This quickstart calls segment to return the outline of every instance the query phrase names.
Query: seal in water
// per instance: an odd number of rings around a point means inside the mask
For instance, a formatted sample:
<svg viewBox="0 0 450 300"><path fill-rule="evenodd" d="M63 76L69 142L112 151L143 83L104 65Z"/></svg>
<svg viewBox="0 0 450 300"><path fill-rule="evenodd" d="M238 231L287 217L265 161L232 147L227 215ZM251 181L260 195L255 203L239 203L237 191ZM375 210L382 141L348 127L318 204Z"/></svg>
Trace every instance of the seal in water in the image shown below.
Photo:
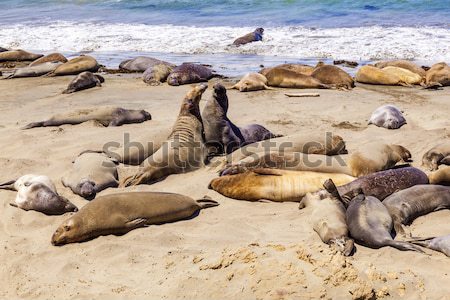
<svg viewBox="0 0 450 300"><path fill-rule="evenodd" d="M427 168L431 171L437 170L439 165L444 164L450 165L450 141L446 141L446 142L441 143L432 148L425 153L422 158L422 166L426 167Z"/></svg>
<svg viewBox="0 0 450 300"><path fill-rule="evenodd" d="M186 84L205 82L212 78L214 74L212 70L202 65L189 63L184 63L179 66L174 68L167 78L168 85L175 86Z"/></svg>
<svg viewBox="0 0 450 300"><path fill-rule="evenodd" d="M92 88L98 86L96 87L101 87L101 83L105 81L103 77L99 75L91 73L92 72L86 71L85 71L76 76L69 84L67 88L67 89L62 92L63 94L67 94L72 93L86 89Z"/></svg>
<svg viewBox="0 0 450 300"><path fill-rule="evenodd" d="M258 41L262 41L264 32L264 29L262 28L256 28L254 32L250 33L247 34L236 39L233 43L233 45L238 46L244 45L253 42Z"/></svg>
<svg viewBox="0 0 450 300"><path fill-rule="evenodd" d="M383 127L389 129L397 129L407 123L400 109L393 105L383 105L375 110L372 114L368 124L373 124L379 127Z"/></svg>
<svg viewBox="0 0 450 300"><path fill-rule="evenodd" d="M442 253L449 257L450 257L450 233L449 235L438 237L425 239L421 240L417 240L411 241L411 243L425 247Z"/></svg>

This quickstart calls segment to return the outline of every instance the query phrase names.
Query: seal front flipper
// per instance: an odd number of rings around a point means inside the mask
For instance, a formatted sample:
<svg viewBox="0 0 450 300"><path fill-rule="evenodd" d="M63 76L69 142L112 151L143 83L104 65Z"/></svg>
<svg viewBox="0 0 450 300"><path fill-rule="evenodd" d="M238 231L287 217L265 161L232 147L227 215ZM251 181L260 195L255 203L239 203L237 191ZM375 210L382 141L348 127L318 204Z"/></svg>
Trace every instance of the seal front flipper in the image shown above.
<svg viewBox="0 0 450 300"><path fill-rule="evenodd" d="M203 209L211 207L219 206L220 204L216 201L212 200L209 196L204 196L203 198L196 200L196 202L200 207L200 209Z"/></svg>
<svg viewBox="0 0 450 300"><path fill-rule="evenodd" d="M391 240L387 240L386 242L386 246L387 245L400 250L403 251L414 251L418 252L426 254L425 253L420 247L419 247L410 243L406 242Z"/></svg>
<svg viewBox="0 0 450 300"><path fill-rule="evenodd" d="M46 122L42 121L40 122L34 122L30 123L27 125L21 128L23 130L39 127L44 127L44 123Z"/></svg>
<svg viewBox="0 0 450 300"><path fill-rule="evenodd" d="M145 227L148 220L144 218L138 218L133 220L132 220L125 223L125 227L130 230L142 227Z"/></svg>
<svg viewBox="0 0 450 300"><path fill-rule="evenodd" d="M16 190L14 185L16 181L17 180L13 180L3 183L0 184L0 189L11 190L15 191Z"/></svg>

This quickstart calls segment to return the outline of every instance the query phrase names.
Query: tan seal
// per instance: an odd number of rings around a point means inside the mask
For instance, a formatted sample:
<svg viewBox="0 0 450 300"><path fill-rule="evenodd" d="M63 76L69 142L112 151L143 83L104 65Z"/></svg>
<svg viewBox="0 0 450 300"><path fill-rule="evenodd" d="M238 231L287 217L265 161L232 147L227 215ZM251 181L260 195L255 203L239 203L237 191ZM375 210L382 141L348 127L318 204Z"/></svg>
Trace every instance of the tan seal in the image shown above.
<svg viewBox="0 0 450 300"><path fill-rule="evenodd" d="M6 77L4 78L7 79L17 78L32 77L36 77L41 76L53 71L59 66L63 63L60 62L46 62L44 63L32 66L28 66L20 68L17 68L13 73Z"/></svg>
<svg viewBox="0 0 450 300"><path fill-rule="evenodd" d="M69 84L66 90L65 90L61 93L66 94L73 93L79 91L95 87L101 87L101 84L105 81L103 77L99 75L91 73L92 72L86 71L77 75Z"/></svg>
<svg viewBox="0 0 450 300"><path fill-rule="evenodd" d="M314 78L318 80L322 83L338 88L343 89L351 89L355 86L353 78L349 74L338 67L331 65L323 65L315 68L311 75Z"/></svg>
<svg viewBox="0 0 450 300"><path fill-rule="evenodd" d="M403 68L391 66L390 66L382 68L382 70L387 73L394 75L400 78L402 82L412 85L419 85L423 84L424 80L424 78L418 74Z"/></svg>
<svg viewBox="0 0 450 300"><path fill-rule="evenodd" d="M397 75L383 70L373 66L367 65L361 67L357 72L355 79L357 82L369 84L380 85L397 85L410 86L405 82Z"/></svg>
<svg viewBox="0 0 450 300"><path fill-rule="evenodd" d="M272 69L265 75L268 81L268 85L273 87L290 88L304 88L302 89L311 88L326 89L331 88L330 86L322 83L318 80L311 76L306 75L294 72L294 71L283 69Z"/></svg>
<svg viewBox="0 0 450 300"><path fill-rule="evenodd" d="M259 71L259 73L265 76L266 76L268 72L274 69L283 69L287 70L292 71L299 74L308 75L308 76L312 74L315 68L315 67L307 65L290 63L291 64L283 64L272 67L270 67L264 68Z"/></svg>
<svg viewBox="0 0 450 300"><path fill-rule="evenodd" d="M439 165L443 164L450 165L450 141L446 141L446 142L441 143L433 147L424 154L422 158L422 166L428 168L430 171L437 170Z"/></svg>
<svg viewBox="0 0 450 300"><path fill-rule="evenodd" d="M450 86L450 66L445 63L446 62L442 62L440 63L434 64L426 73L426 78L425 82L427 87L444 86Z"/></svg>
<svg viewBox="0 0 450 300"><path fill-rule="evenodd" d="M50 54L49 54L37 59L30 63L30 67L45 63L50 62L58 62L65 63L68 61L66 57L63 55L59 53L52 53Z"/></svg>
<svg viewBox="0 0 450 300"><path fill-rule="evenodd" d="M67 62L61 65L56 69L52 72L46 76L56 76L73 75L77 75L85 71L95 72L100 68L95 58L87 55L81 55L81 56L71 59Z"/></svg>
<svg viewBox="0 0 450 300"><path fill-rule="evenodd" d="M154 86L159 85L164 82L165 82L169 75L173 70L174 66L167 64L161 63L153 66L150 66L143 74L143 81L148 84Z"/></svg>
<svg viewBox="0 0 450 300"><path fill-rule="evenodd" d="M240 91L241 92L245 92L263 90L272 90L272 88L268 87L267 84L267 78L263 75L259 73L248 73L242 77L240 81L231 87L231 89L236 89Z"/></svg>
<svg viewBox="0 0 450 300"><path fill-rule="evenodd" d="M20 50L12 50L1 52L0 53L0 62L17 61L32 61L37 59L43 56L42 54L36 54L32 53L22 50L18 49Z"/></svg>
<svg viewBox="0 0 450 300"><path fill-rule="evenodd" d="M395 60L391 61L383 61L375 63L375 67L382 69L389 66L396 67L408 70L414 73L420 75L423 79L423 76L424 78L426 73L424 69L414 63L410 61L404 60Z"/></svg>
<svg viewBox="0 0 450 300"><path fill-rule="evenodd" d="M442 166L437 170L428 174L428 179L429 177L430 184L450 185L450 166Z"/></svg>

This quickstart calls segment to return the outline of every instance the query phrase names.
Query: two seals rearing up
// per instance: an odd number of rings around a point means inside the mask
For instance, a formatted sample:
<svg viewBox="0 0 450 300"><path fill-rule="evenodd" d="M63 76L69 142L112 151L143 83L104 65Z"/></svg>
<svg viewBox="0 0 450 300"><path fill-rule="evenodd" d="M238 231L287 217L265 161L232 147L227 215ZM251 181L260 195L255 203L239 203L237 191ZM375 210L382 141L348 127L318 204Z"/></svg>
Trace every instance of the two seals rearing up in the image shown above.
<svg viewBox="0 0 450 300"><path fill-rule="evenodd" d="M263 37L264 29L262 28L256 28L254 32L250 33L247 34L236 39L233 43L233 45L238 46L244 45L253 42L258 41L262 41Z"/></svg>
<svg viewBox="0 0 450 300"><path fill-rule="evenodd" d="M188 92L182 102L180 112L167 141L162 144L161 148L157 151L143 163L143 168L136 174L121 181L120 186L127 186L153 183L171 174L185 173L203 167L207 156L207 152L204 143L204 132L202 120L199 107L199 102L203 93L207 88L207 84L199 84Z"/></svg>
<svg viewBox="0 0 450 300"><path fill-rule="evenodd" d="M431 171L437 170L439 165L443 164L448 165L450 165L450 140L445 142L437 145L429 150L423 155L422 160L422 165L427 168Z"/></svg>
<svg viewBox="0 0 450 300"><path fill-rule="evenodd" d="M56 246L61 246L69 243L82 242L95 238L99 236L112 234L121 235L138 228L156 224L172 222L189 218L202 209L220 205L216 202L207 198L197 200L178 194L150 192L124 192L99 197L82 207L79 212L61 224L52 236L51 243Z"/></svg>
<svg viewBox="0 0 450 300"><path fill-rule="evenodd" d="M379 127L383 127L389 129L397 129L407 123L401 111L396 106L392 105L383 105L375 110L372 114L369 120L368 125L373 124Z"/></svg>
<svg viewBox="0 0 450 300"><path fill-rule="evenodd" d="M69 84L67 88L67 89L62 92L63 94L67 94L90 88L96 87L101 87L101 83L105 81L103 77L99 75L87 71L81 73L74 78Z"/></svg>

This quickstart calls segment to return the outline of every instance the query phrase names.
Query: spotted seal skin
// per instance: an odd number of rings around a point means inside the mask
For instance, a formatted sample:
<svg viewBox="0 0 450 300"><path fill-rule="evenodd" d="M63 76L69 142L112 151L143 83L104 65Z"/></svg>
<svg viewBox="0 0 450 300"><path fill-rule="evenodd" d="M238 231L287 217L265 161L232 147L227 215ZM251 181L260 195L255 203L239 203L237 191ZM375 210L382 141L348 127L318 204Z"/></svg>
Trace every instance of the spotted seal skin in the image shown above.
<svg viewBox="0 0 450 300"><path fill-rule="evenodd" d="M369 120L368 125L373 124L379 127L383 127L389 129L397 129L401 127L406 124L406 120L403 115L400 109L393 105L383 105L375 110L372 114Z"/></svg>
<svg viewBox="0 0 450 300"><path fill-rule="evenodd" d="M155 58L142 56L138 56L138 57L131 59L123 61L120 63L119 68L120 70L124 70L132 72L144 72L151 67L161 64L169 66L173 68L176 66L168 62L160 60Z"/></svg>
<svg viewBox="0 0 450 300"><path fill-rule="evenodd" d="M69 84L67 88L67 89L62 92L64 94L68 94L87 89L95 87L101 87L101 84L106 80L101 76L87 71L81 73L74 78Z"/></svg>
<svg viewBox="0 0 450 300"><path fill-rule="evenodd" d="M212 78L214 75L213 71L209 68L198 64L188 63L184 63L179 66L174 68L167 78L168 85L175 86L186 84L205 82Z"/></svg>
<svg viewBox="0 0 450 300"><path fill-rule="evenodd" d="M60 62L44 62L46 63L39 64L37 65L24 67L16 69L12 74L4 78L7 79L19 78L32 77L36 77L41 76L53 71L63 63Z"/></svg>
<svg viewBox="0 0 450 300"><path fill-rule="evenodd" d="M449 257L450 257L450 233L449 235L438 237L421 240L417 240L411 241L411 243L424 247L440 252L444 254Z"/></svg>
<svg viewBox="0 0 450 300"><path fill-rule="evenodd" d="M262 41L264 32L264 29L262 28L256 28L254 32L250 33L247 34L236 39L233 43L233 45L238 46L244 45L253 42L258 41Z"/></svg>
<svg viewBox="0 0 450 300"><path fill-rule="evenodd" d="M383 200L383 204L388 210L393 220L396 233L404 235L406 234L402 225L407 225L417 218L432 212L450 208L450 187L428 184L430 185L416 185L406 189L396 192Z"/></svg>
<svg viewBox="0 0 450 300"><path fill-rule="evenodd" d="M439 165L444 164L446 165L450 165L450 141L446 141L435 146L429 150L423 155L422 160L422 166L425 167L431 171L437 170Z"/></svg>
<svg viewBox="0 0 450 300"><path fill-rule="evenodd" d="M2 52L0 52L0 62L5 62L12 61L10 62L19 61L33 61L43 56L42 54L37 54L31 53L23 50L17 49L19 50L10 50Z"/></svg>

